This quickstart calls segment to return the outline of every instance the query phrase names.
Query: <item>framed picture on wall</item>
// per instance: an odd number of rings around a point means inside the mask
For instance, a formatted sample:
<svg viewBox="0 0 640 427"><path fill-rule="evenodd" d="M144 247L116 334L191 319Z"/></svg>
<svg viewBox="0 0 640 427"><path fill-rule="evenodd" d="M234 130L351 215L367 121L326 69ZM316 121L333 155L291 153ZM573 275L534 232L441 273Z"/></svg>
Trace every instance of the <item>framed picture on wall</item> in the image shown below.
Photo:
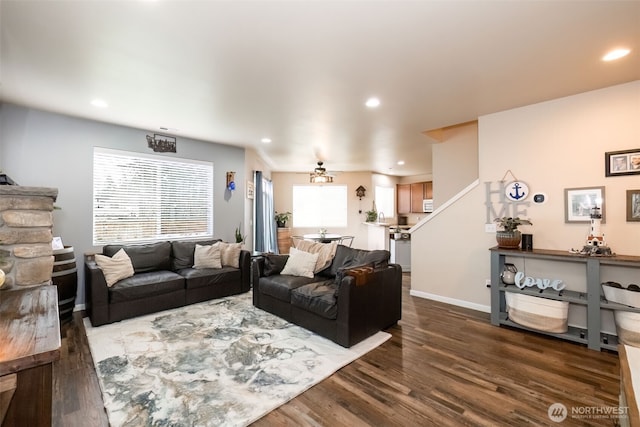
<svg viewBox="0 0 640 427"><path fill-rule="evenodd" d="M640 188L635 190L627 190L627 210L627 221L630 222L635 221L640 222Z"/></svg>
<svg viewBox="0 0 640 427"><path fill-rule="evenodd" d="M605 174L607 177L614 176L622 176L627 175L640 174L640 148L638 149L608 152L605 153Z"/></svg>
<svg viewBox="0 0 640 427"><path fill-rule="evenodd" d="M605 223L605 187L584 187L582 188L571 188L565 189L565 222L569 223L574 222L590 222L591 218L591 212L592 208L596 207L600 208L600 212L602 217L602 223Z"/></svg>
<svg viewBox="0 0 640 427"><path fill-rule="evenodd" d="M255 193L254 183L250 181L247 181L246 184L246 198L249 199L254 199L254 191Z"/></svg>

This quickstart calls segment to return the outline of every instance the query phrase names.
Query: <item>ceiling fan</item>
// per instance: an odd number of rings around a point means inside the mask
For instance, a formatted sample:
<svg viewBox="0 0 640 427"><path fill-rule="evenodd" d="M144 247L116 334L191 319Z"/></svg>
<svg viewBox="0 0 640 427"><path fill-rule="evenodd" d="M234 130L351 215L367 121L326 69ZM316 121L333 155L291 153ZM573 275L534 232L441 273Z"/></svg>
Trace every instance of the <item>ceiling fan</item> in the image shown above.
<svg viewBox="0 0 640 427"><path fill-rule="evenodd" d="M310 183L332 183L334 176L328 173L324 167L322 161L318 161L317 164L318 165L314 170L314 171L310 173Z"/></svg>

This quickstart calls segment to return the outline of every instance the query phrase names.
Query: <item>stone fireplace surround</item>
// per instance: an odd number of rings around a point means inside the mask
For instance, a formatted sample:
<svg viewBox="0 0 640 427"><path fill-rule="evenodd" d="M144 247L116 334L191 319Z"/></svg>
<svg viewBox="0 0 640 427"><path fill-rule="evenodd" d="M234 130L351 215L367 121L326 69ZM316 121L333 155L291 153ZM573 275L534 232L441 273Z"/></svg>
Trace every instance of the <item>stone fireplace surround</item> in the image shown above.
<svg viewBox="0 0 640 427"><path fill-rule="evenodd" d="M0 267L5 273L5 283L2 289L13 288L21 288L40 285L50 284L51 280L54 260L51 243L52 239L53 215L54 203L57 198L58 190L54 188L36 187L28 187L13 185L0 185Z"/></svg>

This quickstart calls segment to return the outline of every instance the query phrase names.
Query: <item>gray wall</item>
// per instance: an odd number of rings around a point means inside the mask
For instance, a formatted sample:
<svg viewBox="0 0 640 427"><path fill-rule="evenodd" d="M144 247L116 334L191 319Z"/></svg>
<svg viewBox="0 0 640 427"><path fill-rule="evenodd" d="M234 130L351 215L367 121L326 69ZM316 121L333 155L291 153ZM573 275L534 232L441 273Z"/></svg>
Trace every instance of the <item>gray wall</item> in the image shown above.
<svg viewBox="0 0 640 427"><path fill-rule="evenodd" d="M54 236L61 236L64 244L73 246L78 263L79 285L77 304L84 304L83 253L100 250L92 246L92 160L94 146L151 154L152 150L148 148L145 136L154 132L65 116L8 104L0 104L0 168L20 185L58 188L59 194L55 205L62 209L54 211ZM244 149L236 147L177 137L177 153L165 153L166 156L210 161L214 163L214 237L228 241L235 241L234 232L244 217L244 184L246 180L244 162ZM226 171L235 171L239 189L230 194L226 189Z"/></svg>

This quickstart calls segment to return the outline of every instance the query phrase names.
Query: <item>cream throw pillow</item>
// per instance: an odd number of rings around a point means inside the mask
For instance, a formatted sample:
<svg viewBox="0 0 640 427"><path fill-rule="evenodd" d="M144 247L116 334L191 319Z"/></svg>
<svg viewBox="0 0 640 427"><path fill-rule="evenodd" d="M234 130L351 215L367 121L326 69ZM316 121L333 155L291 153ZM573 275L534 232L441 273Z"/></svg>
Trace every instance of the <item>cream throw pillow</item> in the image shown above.
<svg viewBox="0 0 640 427"><path fill-rule="evenodd" d="M239 261L240 253L242 249L242 243L234 243L218 242L221 246L222 257L222 266L227 266L237 268L239 268Z"/></svg>
<svg viewBox="0 0 640 427"><path fill-rule="evenodd" d="M196 244L194 254L194 263L193 268L196 269L213 268L218 269L222 268L221 257L221 247L220 242L210 245L202 245Z"/></svg>
<svg viewBox="0 0 640 427"><path fill-rule="evenodd" d="M331 263L336 253L338 243L336 240L329 243L323 243L306 240L298 240L296 246L295 244L296 249L311 253L318 253L318 259L313 273L317 273L328 267Z"/></svg>
<svg viewBox="0 0 640 427"><path fill-rule="evenodd" d="M99 254L95 254L95 260L105 277L108 288L109 287L113 286L116 282L134 275L134 269L130 258L124 250L125 249L121 249L111 257Z"/></svg>
<svg viewBox="0 0 640 427"><path fill-rule="evenodd" d="M317 253L314 254L298 250L292 247L290 251L289 257L283 269L280 274L298 276L312 278L314 277L314 270L319 254Z"/></svg>

